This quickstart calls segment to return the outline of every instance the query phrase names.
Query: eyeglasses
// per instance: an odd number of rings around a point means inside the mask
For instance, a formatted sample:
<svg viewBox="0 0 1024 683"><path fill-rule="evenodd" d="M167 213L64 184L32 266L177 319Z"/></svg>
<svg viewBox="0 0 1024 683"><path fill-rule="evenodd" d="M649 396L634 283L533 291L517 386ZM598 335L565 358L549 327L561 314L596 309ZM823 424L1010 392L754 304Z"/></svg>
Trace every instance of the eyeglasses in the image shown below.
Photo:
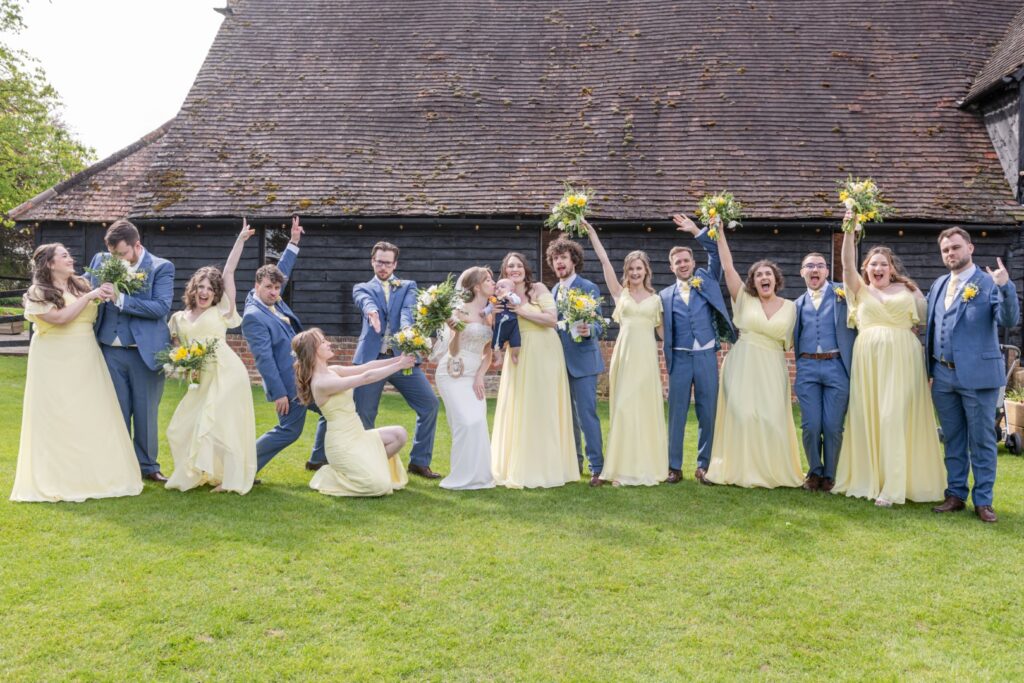
<svg viewBox="0 0 1024 683"><path fill-rule="evenodd" d="M824 270L828 268L827 264L821 263L808 263L801 266L805 269L812 270Z"/></svg>
<svg viewBox="0 0 1024 683"><path fill-rule="evenodd" d="M396 262L389 261L373 260L373 265L380 267L390 267L394 266Z"/></svg>

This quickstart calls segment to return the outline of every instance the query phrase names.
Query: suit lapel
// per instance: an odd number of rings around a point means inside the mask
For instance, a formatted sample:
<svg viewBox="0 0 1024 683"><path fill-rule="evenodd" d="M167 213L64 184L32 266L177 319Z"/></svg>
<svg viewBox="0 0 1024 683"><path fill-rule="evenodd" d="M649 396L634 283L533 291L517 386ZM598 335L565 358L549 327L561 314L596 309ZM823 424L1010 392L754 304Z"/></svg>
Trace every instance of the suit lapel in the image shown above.
<svg viewBox="0 0 1024 683"><path fill-rule="evenodd" d="M981 292L981 287L979 284L981 277L981 272L980 268L976 268L975 273L963 286L960 291L961 293L957 295L957 298L962 297L962 293L967 286L973 284L978 287L978 294L975 296L979 296ZM955 327L959 322L967 307L972 303L961 300L956 301L957 309L954 318L953 327Z"/></svg>

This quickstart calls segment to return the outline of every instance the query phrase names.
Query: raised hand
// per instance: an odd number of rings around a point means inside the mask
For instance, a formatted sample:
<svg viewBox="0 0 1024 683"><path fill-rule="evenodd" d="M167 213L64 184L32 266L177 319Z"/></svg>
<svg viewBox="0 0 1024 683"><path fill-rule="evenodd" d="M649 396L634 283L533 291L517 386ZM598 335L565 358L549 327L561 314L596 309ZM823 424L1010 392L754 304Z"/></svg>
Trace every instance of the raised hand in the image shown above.
<svg viewBox="0 0 1024 683"><path fill-rule="evenodd" d="M243 218L242 228L237 238L237 240L244 242L250 238L255 232L255 229L251 228L247 222L246 218Z"/></svg>
<svg viewBox="0 0 1024 683"><path fill-rule="evenodd" d="M993 271L990 267L986 267L986 270L997 286L1004 286L1009 280L1009 275L1008 271L1000 258L997 257L997 268Z"/></svg>
<svg viewBox="0 0 1024 683"><path fill-rule="evenodd" d="M117 298L117 291L112 283L104 283L98 288L101 298L108 301Z"/></svg>
<svg viewBox="0 0 1024 683"><path fill-rule="evenodd" d="M403 354L397 358L395 364L398 369L405 370L414 367L416 360L415 356L407 354Z"/></svg>
<svg viewBox="0 0 1024 683"><path fill-rule="evenodd" d="M677 227L677 231L681 231L686 232L694 236L698 235L700 231L698 227L689 217L682 214L676 214L672 217L673 221Z"/></svg>
<svg viewBox="0 0 1024 683"><path fill-rule="evenodd" d="M290 241L293 244L298 245L301 237L304 233L304 230L301 225L298 215L294 215L292 218L292 223Z"/></svg>
<svg viewBox="0 0 1024 683"><path fill-rule="evenodd" d="M375 333L380 334L381 330L381 325L378 311L372 311L367 314L367 319L373 329Z"/></svg>

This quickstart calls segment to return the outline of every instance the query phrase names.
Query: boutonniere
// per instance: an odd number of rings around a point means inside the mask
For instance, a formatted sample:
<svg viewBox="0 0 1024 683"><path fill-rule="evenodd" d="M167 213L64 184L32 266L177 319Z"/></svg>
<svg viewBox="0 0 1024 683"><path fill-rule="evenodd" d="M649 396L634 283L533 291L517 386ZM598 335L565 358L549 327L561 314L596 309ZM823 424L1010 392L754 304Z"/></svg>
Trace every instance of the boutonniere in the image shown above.
<svg viewBox="0 0 1024 683"><path fill-rule="evenodd" d="M402 281L396 277L390 277L387 282L392 289L397 289L402 285Z"/></svg>
<svg viewBox="0 0 1024 683"><path fill-rule="evenodd" d="M688 282L691 288L700 291L703 283L703 279L699 276L695 276L690 278Z"/></svg>
<svg viewBox="0 0 1024 683"><path fill-rule="evenodd" d="M841 300L845 300L846 296L845 289L840 286L834 286L833 290L836 296Z"/></svg>
<svg viewBox="0 0 1024 683"><path fill-rule="evenodd" d="M972 283L968 283L964 288L961 295L961 300L965 303L969 302L976 297L979 291L978 286Z"/></svg>

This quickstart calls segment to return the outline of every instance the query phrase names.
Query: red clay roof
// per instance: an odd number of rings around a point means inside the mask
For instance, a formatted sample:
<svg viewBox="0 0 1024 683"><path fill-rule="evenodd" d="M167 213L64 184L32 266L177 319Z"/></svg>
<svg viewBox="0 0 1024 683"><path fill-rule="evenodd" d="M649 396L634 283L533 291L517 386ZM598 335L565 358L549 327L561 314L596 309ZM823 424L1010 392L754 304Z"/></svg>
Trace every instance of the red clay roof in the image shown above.
<svg viewBox="0 0 1024 683"><path fill-rule="evenodd" d="M990 57L976 77L965 99L964 104L970 103L984 96L986 92L1000 84L1003 78L1015 73L1024 65L1024 7L1021 7L1012 20L1002 39L991 53Z"/></svg>

